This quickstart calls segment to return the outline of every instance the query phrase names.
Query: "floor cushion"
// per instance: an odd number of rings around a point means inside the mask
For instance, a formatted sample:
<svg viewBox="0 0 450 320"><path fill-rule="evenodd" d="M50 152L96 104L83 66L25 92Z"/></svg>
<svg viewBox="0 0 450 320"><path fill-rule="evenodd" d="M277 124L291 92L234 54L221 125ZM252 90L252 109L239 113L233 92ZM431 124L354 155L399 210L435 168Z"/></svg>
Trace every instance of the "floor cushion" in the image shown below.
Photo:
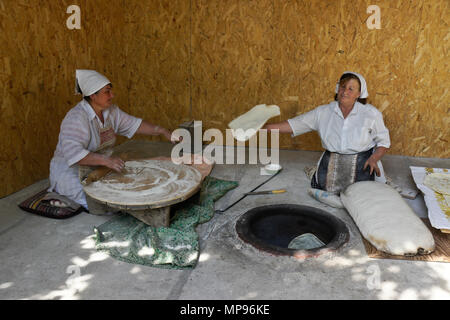
<svg viewBox="0 0 450 320"><path fill-rule="evenodd" d="M19 204L19 208L31 213L50 218L59 219L64 219L69 218L87 210L79 204L71 200L66 197L60 195L53 192L49 192L46 190L42 190ZM56 200L65 205L64 207L56 206L52 204Z"/></svg>

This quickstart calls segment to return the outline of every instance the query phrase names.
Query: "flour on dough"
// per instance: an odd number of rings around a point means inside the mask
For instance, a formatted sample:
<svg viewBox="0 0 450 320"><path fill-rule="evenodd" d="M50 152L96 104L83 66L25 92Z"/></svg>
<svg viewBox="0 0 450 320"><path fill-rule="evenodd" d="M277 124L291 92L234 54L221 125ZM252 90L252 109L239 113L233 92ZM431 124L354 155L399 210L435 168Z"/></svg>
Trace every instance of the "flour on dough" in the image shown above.
<svg viewBox="0 0 450 320"><path fill-rule="evenodd" d="M270 118L280 115L280 111L279 107L275 105L271 105L261 104L262 105L257 105L250 110L244 114L231 121L227 126L232 129L232 132L235 139L239 141L246 141L250 139Z"/></svg>
<svg viewBox="0 0 450 320"><path fill-rule="evenodd" d="M435 191L444 195L450 195L450 173L431 173L427 175L426 176L424 180L424 185L425 185Z"/></svg>
<svg viewBox="0 0 450 320"><path fill-rule="evenodd" d="M190 194L196 190L200 184L202 176L198 170L190 166L173 164L171 161L159 160L137 160L133 161L126 161L123 173L111 172L99 180L92 183L84 187L84 191L93 198L104 203L120 205L146 205L171 201Z"/></svg>

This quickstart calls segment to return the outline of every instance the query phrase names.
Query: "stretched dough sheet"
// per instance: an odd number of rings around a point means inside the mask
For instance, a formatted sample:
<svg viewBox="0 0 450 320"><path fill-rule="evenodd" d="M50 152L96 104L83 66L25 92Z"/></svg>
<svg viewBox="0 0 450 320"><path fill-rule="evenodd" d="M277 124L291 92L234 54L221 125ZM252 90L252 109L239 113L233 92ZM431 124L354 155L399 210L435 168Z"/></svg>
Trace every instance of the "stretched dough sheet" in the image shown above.
<svg viewBox="0 0 450 320"><path fill-rule="evenodd" d="M450 230L450 208L447 203L445 195L441 193L437 192L425 184L424 182L427 176L428 175L434 173L450 173L450 169L440 168L434 168L420 167L410 166L413 178L419 190L421 190L424 195L424 199L428 210L428 216L431 224L434 228Z"/></svg>
<svg viewBox="0 0 450 320"><path fill-rule="evenodd" d="M231 121L228 126L232 131L234 138L239 141L247 141L271 118L280 115L280 111L279 107L275 105L271 105L261 104L262 105L257 105L247 112Z"/></svg>
<svg viewBox="0 0 450 320"><path fill-rule="evenodd" d="M437 192L446 195L450 195L450 173L440 173L432 172L434 173L427 174L424 180L424 184L432 189Z"/></svg>

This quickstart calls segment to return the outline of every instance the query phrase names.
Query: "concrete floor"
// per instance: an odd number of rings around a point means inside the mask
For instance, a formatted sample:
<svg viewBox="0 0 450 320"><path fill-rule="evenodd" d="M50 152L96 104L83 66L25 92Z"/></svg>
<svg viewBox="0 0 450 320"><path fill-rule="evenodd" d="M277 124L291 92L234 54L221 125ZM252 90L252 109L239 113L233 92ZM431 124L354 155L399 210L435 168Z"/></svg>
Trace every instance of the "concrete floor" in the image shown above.
<svg viewBox="0 0 450 320"><path fill-rule="evenodd" d="M93 228L112 218L84 213L66 220L54 220L30 214L19 209L17 204L47 186L48 180L43 180L0 200L0 299L224 299L228 300L245 299L450 299L450 263L372 259L367 257L358 229L346 210L328 207L316 201L307 194L308 181L302 169L315 163L320 156L319 152L280 150L280 164L284 167L281 173L258 190L284 188L289 190L283 194L247 197L222 215L215 215L213 219L197 228L200 238L201 255L196 268L192 270L169 270L130 264L116 260L101 252L95 250L93 239ZM322 208L345 222L350 232L350 240L336 252L300 261L289 257L277 257L257 250L239 239L235 230L235 221L245 212L253 207L277 203L300 204ZM264 177L260 175L260 165L221 165L217 164L210 175L218 178L240 181L240 186L229 193L216 203L216 208L222 208L245 192L254 188ZM415 186L408 166L450 167L449 159L416 158L386 155L383 161L387 173L401 187L413 190ZM427 216L422 194L415 199L407 201L419 216ZM171 145L163 143L154 143L154 154L166 155Z"/></svg>

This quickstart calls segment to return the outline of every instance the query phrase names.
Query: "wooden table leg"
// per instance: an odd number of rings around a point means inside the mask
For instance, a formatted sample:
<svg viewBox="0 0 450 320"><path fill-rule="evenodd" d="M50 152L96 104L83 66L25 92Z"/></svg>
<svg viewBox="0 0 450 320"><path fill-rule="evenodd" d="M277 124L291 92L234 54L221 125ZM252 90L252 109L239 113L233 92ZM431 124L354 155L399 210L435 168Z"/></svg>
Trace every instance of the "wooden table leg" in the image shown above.
<svg viewBox="0 0 450 320"><path fill-rule="evenodd" d="M170 206L155 209L137 210L127 210L126 212L148 225L155 227L169 227L170 223Z"/></svg>
<svg viewBox="0 0 450 320"><path fill-rule="evenodd" d="M108 212L112 212L115 210L111 208L109 208L104 204L97 201L90 197L91 196L86 195L86 200L88 207L89 213L95 215L104 215L108 213Z"/></svg>

